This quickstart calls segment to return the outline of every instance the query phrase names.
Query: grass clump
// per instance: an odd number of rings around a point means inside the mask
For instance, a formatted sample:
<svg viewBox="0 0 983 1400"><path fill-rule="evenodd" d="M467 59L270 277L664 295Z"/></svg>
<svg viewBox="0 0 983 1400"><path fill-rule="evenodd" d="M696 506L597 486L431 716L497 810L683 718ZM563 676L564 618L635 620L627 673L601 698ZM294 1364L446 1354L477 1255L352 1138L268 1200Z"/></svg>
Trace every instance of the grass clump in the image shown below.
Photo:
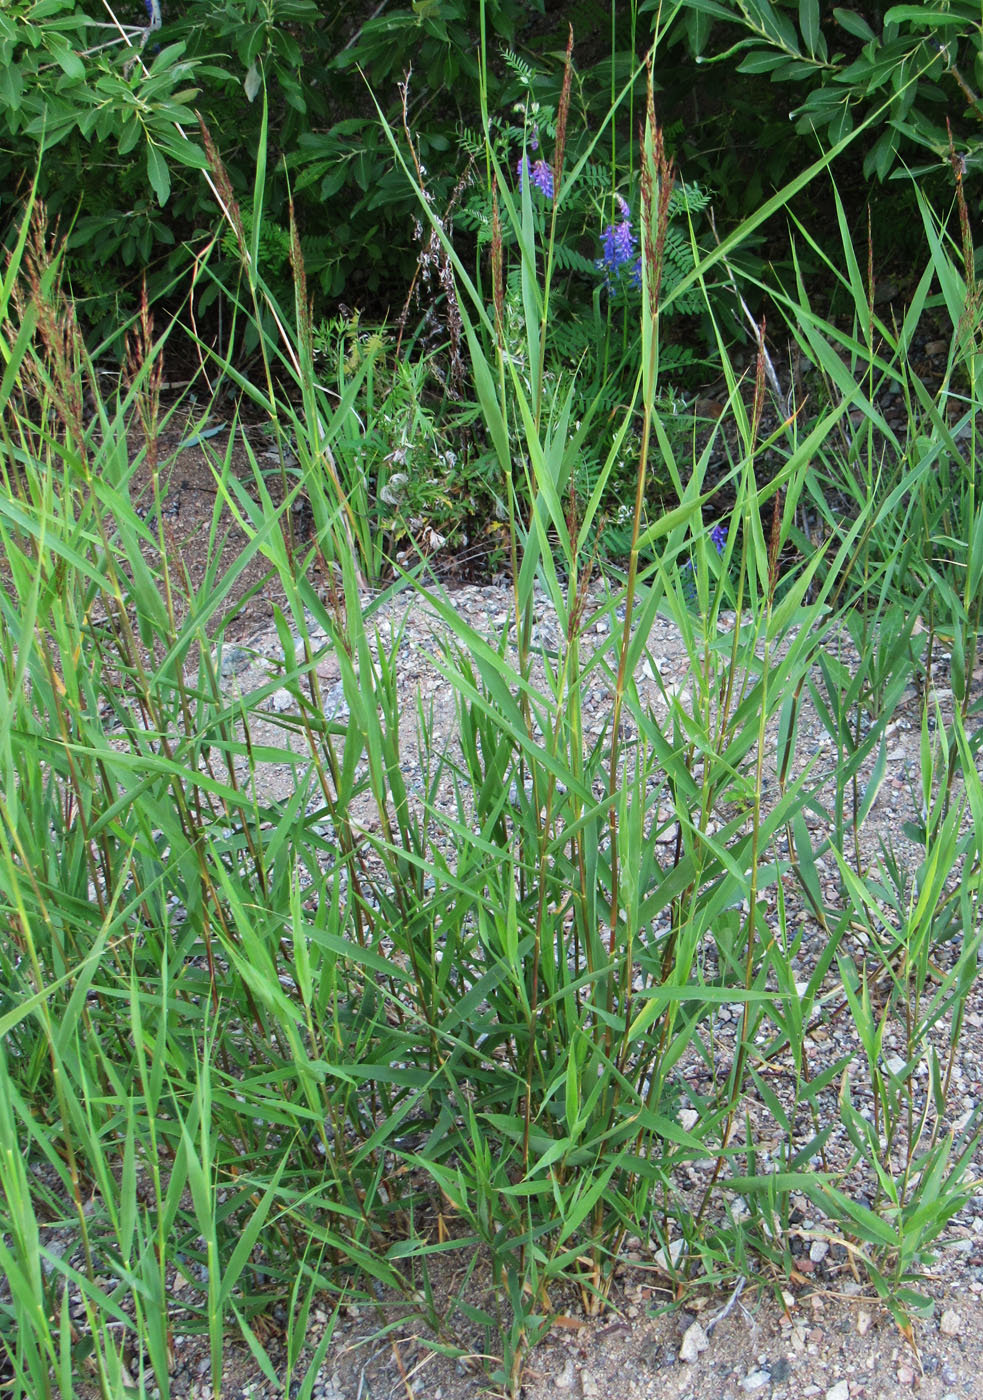
<svg viewBox="0 0 983 1400"><path fill-rule="evenodd" d="M472 628L423 569L399 576L443 625L434 663L457 702L453 739L439 738L420 705L414 780L407 777L398 631L386 640L363 582L378 577L388 548L351 455L354 378L333 397L321 391L296 236L294 318L276 304L249 249L262 220L262 153L248 235L214 150L210 159L245 272L240 304L258 331L262 372L247 381L227 358L217 366L271 423L281 453L276 497L253 455L248 483L213 452L216 505L205 582L191 586L159 510L148 524L132 496L137 465L166 480L159 387L164 342L141 317L118 398L102 399L58 282L58 259L39 212L23 226L0 288L4 324L2 554L0 885L3 909L0 1093L0 1336L11 1395L168 1394L177 1333L204 1335L216 1394L235 1334L268 1378L310 1396L332 1334L306 1346L313 1300L400 1298L448 1354L481 1358L496 1386L512 1394L562 1295L602 1309L631 1236L653 1241L677 1290L795 1275L795 1197L806 1197L826 1237L844 1241L900 1324L908 1327L926 1254L965 1199L977 1125L952 1122L952 1068L977 970L983 792L978 774L979 510L975 473L975 345L964 313L973 293L942 227L926 209L930 254L922 296L899 331L879 325L843 240L859 320L851 337L815 317L802 286L781 302L791 327L834 383L830 409L810 422L792 401L765 434L770 364L762 331L754 383L744 386L720 341L732 506L721 520L707 476L714 442L685 460L658 411L663 262L673 180L650 95L641 152L641 355L635 397L584 501L575 470L596 421L591 402L574 418L575 376L548 385L550 246L527 181L516 201L489 147L493 225L488 291L474 285L418 189L452 275L482 423L501 470L512 594L508 629ZM868 386L877 375L903 376L907 341L933 275L943 288L957 363L969 379L964 436L950 427L951 376L934 399L908 378L919 426L906 442L888 440ZM238 694L222 684L221 658L243 566L261 558L278 590L284 672ZM920 686L922 735L912 824L919 860L870 852L865 829L885 775L888 731L909 681ZM629 425L641 425L626 570L600 578L591 543ZM660 681L652 641L661 618L677 627L689 661L685 686ZM507 243L512 243L525 353L512 355L504 331ZM849 505L818 549L801 522L830 507L833 483ZM833 790L803 736L807 702L827 731ZM451 1303L438 1303L432 1273L445 1255L469 1261ZM645 484L656 463L675 490L672 507L649 519ZM326 707L317 666L330 653L339 668L345 713ZM846 1047L823 1059L813 1033L835 1016L850 1026ZM248 539L232 567L219 566L223 509ZM943 708L932 657L951 649L954 705ZM552 178L562 201L567 57ZM274 801L263 778L266 764L290 768L290 795ZM275 1364L263 1320L278 1305L286 1318ZM536 640L537 597L556 618L556 642ZM290 507L303 493L314 525L301 538ZM737 237L693 267L698 288ZM863 423L844 450L839 430L858 407ZM592 693L603 695L599 728L586 722ZM910 568L897 568L899 515ZM480 1264L492 1287L469 1292Z"/></svg>

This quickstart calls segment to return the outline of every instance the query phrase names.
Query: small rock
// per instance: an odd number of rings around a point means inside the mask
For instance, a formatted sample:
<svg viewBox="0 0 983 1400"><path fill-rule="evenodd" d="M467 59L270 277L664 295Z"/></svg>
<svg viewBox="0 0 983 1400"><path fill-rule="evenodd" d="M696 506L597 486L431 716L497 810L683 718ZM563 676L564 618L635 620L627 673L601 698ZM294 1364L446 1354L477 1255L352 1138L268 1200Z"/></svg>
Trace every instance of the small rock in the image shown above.
<svg viewBox="0 0 983 1400"><path fill-rule="evenodd" d="M323 697L325 717L329 720L336 717L342 718L348 715L349 709L344 693L344 686L342 682L336 682Z"/></svg>
<svg viewBox="0 0 983 1400"><path fill-rule="evenodd" d="M902 1363L898 1366L897 1373L897 1377L900 1384L907 1386L913 1385L915 1380L915 1373L913 1368L906 1363Z"/></svg>
<svg viewBox="0 0 983 1400"><path fill-rule="evenodd" d="M809 1257L813 1263L820 1263L825 1259L829 1251L829 1243L825 1240L814 1240L810 1246Z"/></svg>
<svg viewBox="0 0 983 1400"><path fill-rule="evenodd" d="M662 1248L658 1249L653 1256L653 1262L656 1268L668 1273L678 1262L685 1247L685 1242L681 1237L671 1242L668 1252Z"/></svg>
<svg viewBox="0 0 983 1400"><path fill-rule="evenodd" d="M576 1382L576 1372L572 1358L568 1356L562 1369L559 1375L554 1378L554 1386L559 1389L572 1389Z"/></svg>
<svg viewBox="0 0 983 1400"><path fill-rule="evenodd" d="M858 1311L856 1319L856 1330L861 1337L865 1337L869 1331L872 1324L872 1317L870 1313L863 1309Z"/></svg>
<svg viewBox="0 0 983 1400"><path fill-rule="evenodd" d="M679 1111L678 1118L681 1125L685 1131L690 1132L696 1125L699 1120L699 1113L693 1109L683 1109Z"/></svg>
<svg viewBox="0 0 983 1400"><path fill-rule="evenodd" d="M844 1378L825 1391L825 1400L849 1400L849 1384Z"/></svg>
<svg viewBox="0 0 983 1400"><path fill-rule="evenodd" d="M233 646L216 651L216 658L220 657L219 667L221 678L227 678L247 668L252 660L252 652L242 647Z"/></svg>
<svg viewBox="0 0 983 1400"><path fill-rule="evenodd" d="M759 1369L752 1372L743 1379L740 1383L742 1390L749 1393L760 1389L764 1386L769 1384L771 1380L771 1376L768 1371Z"/></svg>
<svg viewBox="0 0 983 1400"><path fill-rule="evenodd" d="M709 1340L704 1330L698 1322L693 1322L686 1330L683 1336L679 1353L679 1359L684 1362L691 1363L696 1361L698 1357L709 1345Z"/></svg>
<svg viewBox="0 0 983 1400"><path fill-rule="evenodd" d="M585 1400L593 1400L601 1394L600 1389L596 1378L590 1371L583 1371L581 1374L581 1384L582 1394Z"/></svg>
<svg viewBox="0 0 983 1400"><path fill-rule="evenodd" d="M963 1326L961 1315L953 1309L945 1309L942 1314L940 1321L940 1330L944 1336L953 1337L960 1335Z"/></svg>
<svg viewBox="0 0 983 1400"><path fill-rule="evenodd" d="M638 1352L639 1359L644 1365L653 1369L658 1369L672 1359L671 1354L667 1358L663 1345L655 1338L644 1341Z"/></svg>

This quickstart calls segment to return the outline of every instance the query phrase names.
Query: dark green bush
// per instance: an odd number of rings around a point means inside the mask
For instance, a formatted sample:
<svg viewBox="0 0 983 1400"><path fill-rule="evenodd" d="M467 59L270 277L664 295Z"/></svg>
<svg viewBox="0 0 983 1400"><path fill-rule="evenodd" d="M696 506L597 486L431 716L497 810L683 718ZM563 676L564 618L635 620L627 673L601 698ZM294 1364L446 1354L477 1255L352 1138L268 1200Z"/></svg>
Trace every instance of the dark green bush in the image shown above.
<svg viewBox="0 0 983 1400"><path fill-rule="evenodd" d="M459 189L479 140L482 96L506 147L529 118L529 98L555 111L569 21L576 41L570 154L601 127L646 50L659 12L671 21L656 59L657 102L687 181L712 195L720 224L741 217L787 176L880 107L884 107L862 144L851 195L862 210L871 186L910 166L924 179L947 174L951 148L969 177L983 160L982 107L974 92L983 71L978 8L967 0L890 7L879 19L871 7L827 7L814 0L679 0L674 9L646 0L628 5L581 3L559 12L537 0L421 0L376 14L372 3L327 7L299 0L162 0L163 26L154 29L138 0L129 0L117 26L96 0L7 0L0 19L0 219L14 220L40 158L39 193L69 233L68 268L84 319L110 331L147 271L152 295L159 298L214 229L215 203L204 178L198 113L211 131L237 196L249 206L265 101L269 147L264 207L273 259L263 272L286 291L286 262L276 269L276 249L285 247L289 198L294 200L311 289L329 313L341 298L378 318L400 309L418 257L415 199L381 129L375 101L398 133L406 120L436 208L448 208L456 191L459 239L479 239L482 200L487 210L487 172L477 162L469 189ZM592 260L616 191L630 189L639 99L630 87L589 169L579 238L562 238L571 273ZM897 200L889 200L884 217L897 229ZM502 159L514 174L518 146Z"/></svg>

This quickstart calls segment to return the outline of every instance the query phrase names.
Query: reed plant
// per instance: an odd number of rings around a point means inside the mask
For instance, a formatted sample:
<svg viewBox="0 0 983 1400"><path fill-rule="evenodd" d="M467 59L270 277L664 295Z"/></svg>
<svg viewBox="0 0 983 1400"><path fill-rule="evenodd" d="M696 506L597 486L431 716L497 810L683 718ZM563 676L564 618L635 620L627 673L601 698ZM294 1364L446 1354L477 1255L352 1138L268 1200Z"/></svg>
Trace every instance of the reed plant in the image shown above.
<svg viewBox="0 0 983 1400"><path fill-rule="evenodd" d="M983 805L972 675L980 618L975 434L954 435L945 410L957 392L975 412L969 285L939 220L925 209L931 262L901 332L872 325L871 299L844 237L844 277L858 299L853 338L814 314L803 284L775 298L836 391L812 419L791 398L765 431L773 366L762 327L753 380L743 381L719 336L727 406L710 444L684 458L658 411L662 256L673 173L655 113L651 80L641 148L642 352L635 398L585 505L571 487L593 414L572 419L573 374L548 388L551 261L530 202L488 154L496 226L484 283L470 277L419 184L420 208L447 260L478 405L501 471L509 524L511 617L498 636L470 626L423 567L398 578L444 626L436 663L457 701L450 740L418 708L417 781L407 779L398 631L387 641L372 619L387 595L362 586L382 545L337 445L351 440L352 400L320 389L296 230L292 316L264 284L246 228L262 228L262 150L249 222L241 219L217 151L208 154L244 271L238 314L255 322L263 369L247 379L225 355L216 366L268 420L283 451L275 491L247 443L253 479L236 477L230 452L211 451L216 497L205 582L193 587L167 533L160 377L167 336L139 317L120 394L105 398L76 330L41 207L23 224L3 277L0 706L0 970L0 1335L8 1393L21 1397L170 1394L177 1336L202 1334L216 1396L232 1345L286 1393L311 1396L333 1329L308 1345L312 1307L390 1299L389 1326L413 1318L445 1353L481 1362L500 1391L517 1394L526 1358L572 1295L590 1314L606 1307L630 1237L657 1255L680 1297L700 1286L782 1285L795 1271L795 1195L807 1198L823 1236L844 1244L905 1328L927 1253L970 1193L976 1122L953 1123L953 1074L964 1010L976 987ZM924 418L891 463L870 377L897 373L934 274L953 321L953 375L935 398L907 379ZM915 869L863 840L884 774L887 731L909 678L921 685L921 762L912 820L921 849ZM261 559L278 588L284 672L238 695L222 684L221 663L244 564ZM632 423L641 423L627 568L601 573L591 547L608 477ZM686 683L644 698L658 619L677 627L689 661ZM522 355L505 338L502 219L509 223L523 310ZM933 695L930 653L961 634L963 666L951 712ZM829 731L836 772L832 798L803 729L808 702ZM328 715L317 665L330 650L340 667L346 718ZM821 545L802 524L830 506L830 480L855 484ZM556 200L565 197L563 138L573 56L568 50L552 174ZM649 517L645 482L657 459L676 499ZM813 1032L835 1015L850 1028L842 1047L822 1061ZM220 565L225 511L248 539L232 566ZM145 462L156 485L154 514L139 512L133 473ZM557 644L536 640L536 589L556 617ZM290 795L274 801L263 778L270 763L292 770ZM736 233L693 267L694 287L741 241ZM283 1308L283 1361L274 1361L263 1319ZM441 1264L467 1260L452 1297L438 1301ZM773 211L832 163L828 156L769 201ZM707 468L726 435L729 473L711 487ZM303 492L315 524L301 537L290 507ZM891 531L924 572L899 574ZM837 657L851 631L865 643L851 667ZM888 1023L904 1027L896 1058L884 1059ZM862 451L839 436L859 408ZM587 726L588 694L603 696L601 728ZM733 1035L721 1032L721 1007L738 1008ZM269 703L280 687L294 700L286 715ZM949 488L934 468L949 453Z"/></svg>

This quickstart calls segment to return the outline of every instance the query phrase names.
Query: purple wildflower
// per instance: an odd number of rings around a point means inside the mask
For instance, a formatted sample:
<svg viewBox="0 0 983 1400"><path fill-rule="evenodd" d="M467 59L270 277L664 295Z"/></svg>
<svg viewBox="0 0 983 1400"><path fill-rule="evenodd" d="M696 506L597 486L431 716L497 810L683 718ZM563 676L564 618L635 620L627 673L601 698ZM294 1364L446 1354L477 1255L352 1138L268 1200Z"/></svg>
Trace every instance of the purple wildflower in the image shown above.
<svg viewBox="0 0 983 1400"><path fill-rule="evenodd" d="M621 279L626 269L630 267L629 280L633 286L640 285L641 275L640 256L637 252L637 241L632 226L629 206L622 196L616 196L621 219L605 228L601 235L602 256L595 264L605 275L605 281L609 287L613 282Z"/></svg>
<svg viewBox="0 0 983 1400"><path fill-rule="evenodd" d="M695 605L697 598L694 560L690 558L682 565L681 572L682 581L685 596L691 605ZM718 554L722 555L726 546L728 527L719 523L710 531L710 539Z"/></svg>
<svg viewBox="0 0 983 1400"><path fill-rule="evenodd" d="M550 200L554 199L554 180L553 173L548 163L542 159L533 162L530 175L531 183L546 198ZM519 182L519 189L522 190L525 171L529 168L525 155L517 164L517 171Z"/></svg>
<svg viewBox="0 0 983 1400"><path fill-rule="evenodd" d="M635 248L635 241L631 226L627 220L617 224L607 226L601 235L602 253L601 263L610 274L616 274L633 259Z"/></svg>

